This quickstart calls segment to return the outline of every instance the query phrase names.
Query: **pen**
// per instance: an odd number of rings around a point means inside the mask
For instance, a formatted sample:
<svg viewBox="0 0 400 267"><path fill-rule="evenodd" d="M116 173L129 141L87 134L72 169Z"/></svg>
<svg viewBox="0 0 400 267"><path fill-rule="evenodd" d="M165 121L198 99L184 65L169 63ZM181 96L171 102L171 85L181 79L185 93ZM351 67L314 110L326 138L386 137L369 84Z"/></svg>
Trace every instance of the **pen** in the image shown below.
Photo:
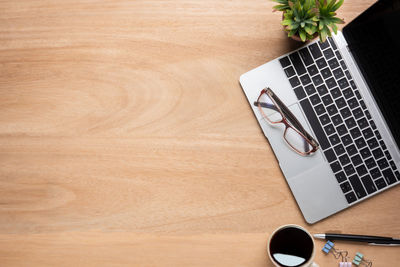
<svg viewBox="0 0 400 267"><path fill-rule="evenodd" d="M326 234L314 234L314 237L318 239L333 240L349 241L354 242L362 242L367 243L370 245L394 246L400 246L400 239L393 238L389 237L371 236L358 235L348 234L324 233Z"/></svg>

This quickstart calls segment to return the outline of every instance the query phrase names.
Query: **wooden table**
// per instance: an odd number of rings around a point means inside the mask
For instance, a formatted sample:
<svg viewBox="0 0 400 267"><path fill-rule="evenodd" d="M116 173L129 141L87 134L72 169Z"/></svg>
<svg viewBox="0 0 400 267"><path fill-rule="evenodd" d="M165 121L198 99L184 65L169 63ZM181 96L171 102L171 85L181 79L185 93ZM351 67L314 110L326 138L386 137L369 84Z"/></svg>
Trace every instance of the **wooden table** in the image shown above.
<svg viewBox="0 0 400 267"><path fill-rule="evenodd" d="M273 3L267 0L199 1L138 1L117 0L9 1L1 0L0 5L0 266L83 266L87 265L176 266L271 266L266 257L266 242L270 232L281 224L294 223L304 226L313 233L334 230L345 232L400 236L400 188L395 188L314 225L306 224L279 169L269 144L262 134L238 82L241 74L295 48L298 44L287 39L280 24L281 13L272 13ZM360 251L374 261L374 266L398 266L400 261L399 249L338 243L337 247L350 250L351 254ZM345 2L339 13L348 22L372 4L372 0L353 0ZM338 266L332 256L324 256L320 250L324 243L316 240L317 249L316 260L322 266Z"/></svg>

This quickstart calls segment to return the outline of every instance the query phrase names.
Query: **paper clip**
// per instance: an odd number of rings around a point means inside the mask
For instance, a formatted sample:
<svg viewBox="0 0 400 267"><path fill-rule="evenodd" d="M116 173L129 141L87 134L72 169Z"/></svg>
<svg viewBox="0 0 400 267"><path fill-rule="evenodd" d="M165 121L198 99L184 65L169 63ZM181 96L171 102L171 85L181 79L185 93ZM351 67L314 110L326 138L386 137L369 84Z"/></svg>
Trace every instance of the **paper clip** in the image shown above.
<svg viewBox="0 0 400 267"><path fill-rule="evenodd" d="M348 262L347 260L348 252L344 250L338 250L334 248L334 243L330 241L327 241L322 250L325 254L329 254L330 253L337 259L341 258L341 262L339 263L339 267L351 267L351 262Z"/></svg>
<svg viewBox="0 0 400 267"><path fill-rule="evenodd" d="M362 254L358 252L357 252L353 260L353 264L357 265L355 266L360 266L360 264L363 264L364 266L371 267L372 265L372 261L365 259L363 254Z"/></svg>
<svg viewBox="0 0 400 267"><path fill-rule="evenodd" d="M342 255L342 262L339 262L339 267L351 267L352 265L353 264L349 261L348 260L347 253L346 251L346 255Z"/></svg>

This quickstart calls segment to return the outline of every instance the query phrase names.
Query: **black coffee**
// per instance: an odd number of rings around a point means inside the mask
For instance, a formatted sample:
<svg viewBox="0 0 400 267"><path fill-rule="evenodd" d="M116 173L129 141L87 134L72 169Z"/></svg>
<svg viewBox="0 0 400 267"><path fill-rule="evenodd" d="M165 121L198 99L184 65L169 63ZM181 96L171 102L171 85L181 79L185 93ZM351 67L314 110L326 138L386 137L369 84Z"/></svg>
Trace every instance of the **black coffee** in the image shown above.
<svg viewBox="0 0 400 267"><path fill-rule="evenodd" d="M308 261L312 257L313 247L313 242L311 238L307 233L300 229L292 227L288 227L280 230L275 234L270 242L270 252L274 260L281 265L285 267L291 267L300 266Z"/></svg>

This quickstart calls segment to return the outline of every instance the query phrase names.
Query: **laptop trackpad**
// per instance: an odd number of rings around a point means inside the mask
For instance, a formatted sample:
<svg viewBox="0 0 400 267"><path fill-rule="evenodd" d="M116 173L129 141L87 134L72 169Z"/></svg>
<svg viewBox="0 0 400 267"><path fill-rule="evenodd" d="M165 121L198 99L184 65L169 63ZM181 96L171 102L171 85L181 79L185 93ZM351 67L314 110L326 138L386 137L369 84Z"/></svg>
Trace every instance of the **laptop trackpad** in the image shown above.
<svg viewBox="0 0 400 267"><path fill-rule="evenodd" d="M260 124L264 133L268 139L277 158L281 167L282 171L287 179L291 178L308 169L310 169L323 162L325 162L320 149L315 153L309 156L302 156L293 151L288 145L283 138L285 128L284 124L281 123L274 125L269 124L265 119L261 118L260 120ZM315 139L315 136L305 118L301 109L297 103L296 104L292 104L289 108L299 121L308 133L312 135ZM281 100L284 102L284 99Z"/></svg>

